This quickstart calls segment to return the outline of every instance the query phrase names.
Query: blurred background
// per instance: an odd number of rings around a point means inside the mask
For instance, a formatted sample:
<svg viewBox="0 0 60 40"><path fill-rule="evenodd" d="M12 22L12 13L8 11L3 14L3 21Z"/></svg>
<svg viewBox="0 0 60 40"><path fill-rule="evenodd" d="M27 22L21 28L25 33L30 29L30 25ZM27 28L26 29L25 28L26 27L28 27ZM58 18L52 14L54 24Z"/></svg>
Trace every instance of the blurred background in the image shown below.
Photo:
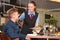
<svg viewBox="0 0 60 40"><path fill-rule="evenodd" d="M39 13L40 17L40 21L39 25L43 26L46 22L47 23L57 26L56 27L60 28L60 0L0 0L0 30L1 30L3 26L7 21L7 13L6 13L8 9L15 7L18 8L20 15L21 13L26 11L28 2L33 1L35 1L37 5L37 10L35 10ZM53 21L52 22L52 20L53 20ZM60 29L59 29L59 30L60 30Z"/></svg>

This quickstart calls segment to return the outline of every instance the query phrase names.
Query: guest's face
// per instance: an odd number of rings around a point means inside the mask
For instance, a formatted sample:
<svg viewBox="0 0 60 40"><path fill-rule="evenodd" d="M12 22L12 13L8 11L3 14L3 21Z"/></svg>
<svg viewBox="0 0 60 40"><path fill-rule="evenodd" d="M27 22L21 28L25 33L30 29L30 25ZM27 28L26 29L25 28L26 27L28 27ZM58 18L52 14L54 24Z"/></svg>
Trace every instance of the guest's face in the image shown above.
<svg viewBox="0 0 60 40"><path fill-rule="evenodd" d="M18 19L19 15L18 12L13 12L11 16L12 18L17 19Z"/></svg>
<svg viewBox="0 0 60 40"><path fill-rule="evenodd" d="M28 10L32 12L35 10L36 6L33 5L35 4L29 3L28 6Z"/></svg>

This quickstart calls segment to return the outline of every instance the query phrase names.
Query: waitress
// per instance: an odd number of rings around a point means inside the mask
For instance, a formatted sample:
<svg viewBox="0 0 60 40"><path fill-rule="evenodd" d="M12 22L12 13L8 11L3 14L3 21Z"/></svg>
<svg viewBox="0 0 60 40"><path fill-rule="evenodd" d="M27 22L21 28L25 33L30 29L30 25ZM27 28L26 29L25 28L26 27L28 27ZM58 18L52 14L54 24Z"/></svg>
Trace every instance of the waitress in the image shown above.
<svg viewBox="0 0 60 40"><path fill-rule="evenodd" d="M22 13L19 19L22 21L23 21L23 25L21 30L21 34L22 33L26 35L29 34L32 34L32 29L29 28L38 27L39 20L39 16L37 12L36 11L36 3L33 1L32 1L28 3L28 10L27 11Z"/></svg>

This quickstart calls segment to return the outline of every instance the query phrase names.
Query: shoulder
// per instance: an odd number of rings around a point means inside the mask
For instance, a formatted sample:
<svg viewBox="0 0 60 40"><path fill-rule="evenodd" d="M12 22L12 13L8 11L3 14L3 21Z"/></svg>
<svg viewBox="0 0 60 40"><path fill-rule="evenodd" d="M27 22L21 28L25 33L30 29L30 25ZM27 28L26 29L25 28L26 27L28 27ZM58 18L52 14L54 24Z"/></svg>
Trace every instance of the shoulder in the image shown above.
<svg viewBox="0 0 60 40"><path fill-rule="evenodd" d="M23 12L26 14L28 14L28 11Z"/></svg>
<svg viewBox="0 0 60 40"><path fill-rule="evenodd" d="M12 21L10 19L5 25L5 26L9 26L13 25Z"/></svg>
<svg viewBox="0 0 60 40"><path fill-rule="evenodd" d="M26 11L21 14L22 15L24 15L28 13L28 11Z"/></svg>
<svg viewBox="0 0 60 40"><path fill-rule="evenodd" d="M40 13L36 12L34 13L38 14Z"/></svg>

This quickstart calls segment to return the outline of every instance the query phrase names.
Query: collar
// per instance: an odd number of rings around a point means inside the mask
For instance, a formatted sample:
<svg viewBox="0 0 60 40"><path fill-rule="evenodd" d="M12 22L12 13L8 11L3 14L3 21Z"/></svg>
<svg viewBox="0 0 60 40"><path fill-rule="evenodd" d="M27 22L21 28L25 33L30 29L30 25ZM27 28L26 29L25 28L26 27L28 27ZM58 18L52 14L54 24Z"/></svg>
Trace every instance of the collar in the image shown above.
<svg viewBox="0 0 60 40"><path fill-rule="evenodd" d="M28 15L30 15L30 11L28 9ZM35 12L33 12L33 15L35 15Z"/></svg>

